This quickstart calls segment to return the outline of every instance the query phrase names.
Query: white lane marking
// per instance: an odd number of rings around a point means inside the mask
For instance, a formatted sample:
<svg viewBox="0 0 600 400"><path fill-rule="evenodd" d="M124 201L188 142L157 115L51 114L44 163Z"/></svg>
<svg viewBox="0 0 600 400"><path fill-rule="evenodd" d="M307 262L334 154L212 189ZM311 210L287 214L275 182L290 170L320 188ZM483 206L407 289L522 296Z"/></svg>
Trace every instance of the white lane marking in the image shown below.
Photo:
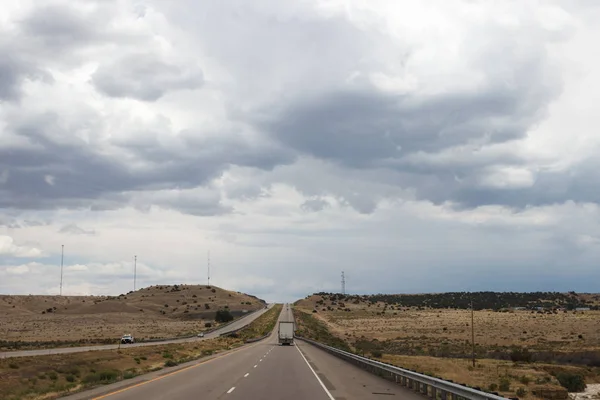
<svg viewBox="0 0 600 400"><path fill-rule="evenodd" d="M261 362L262 362L263 359L262 358L258 361Z"/></svg>
<svg viewBox="0 0 600 400"><path fill-rule="evenodd" d="M258 367L256 366L258 365L254 365L254 368Z"/></svg>
<svg viewBox="0 0 600 400"><path fill-rule="evenodd" d="M330 399L331 400L335 400L334 398L329 391L325 386L312 367L311 367L303 353L300 350L298 346L295 346L310 369L324 390L327 394Z"/></svg>
<svg viewBox="0 0 600 400"><path fill-rule="evenodd" d="M249 376L249 373L247 373L243 376L245 377Z"/></svg>
<svg viewBox="0 0 600 400"><path fill-rule="evenodd" d="M229 394L235 390L235 387L230 388L227 392L227 394Z"/></svg>

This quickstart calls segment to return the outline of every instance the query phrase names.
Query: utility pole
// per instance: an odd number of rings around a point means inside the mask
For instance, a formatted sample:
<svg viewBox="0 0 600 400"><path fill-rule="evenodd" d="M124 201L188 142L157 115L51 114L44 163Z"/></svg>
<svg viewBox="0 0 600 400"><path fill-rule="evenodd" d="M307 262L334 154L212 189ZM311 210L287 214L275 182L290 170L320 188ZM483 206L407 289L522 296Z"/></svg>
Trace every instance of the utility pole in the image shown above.
<svg viewBox="0 0 600 400"><path fill-rule="evenodd" d="M61 245L61 270L60 289L60 295L62 296L63 278L63 274L64 256L64 245Z"/></svg>
<svg viewBox="0 0 600 400"><path fill-rule="evenodd" d="M472 324L471 322L472 344L472 364L474 368L476 363L475 358L475 344L474 325L474 317L473 298L471 293L471 316Z"/></svg>
<svg viewBox="0 0 600 400"><path fill-rule="evenodd" d="M133 289L135 292L136 288L136 278L137 272L136 274L137 266L137 255L134 255L134 282Z"/></svg>
<svg viewBox="0 0 600 400"><path fill-rule="evenodd" d="M344 296L346 294L345 283L345 276L344 271L342 271L341 276L341 291Z"/></svg>
<svg viewBox="0 0 600 400"><path fill-rule="evenodd" d="M210 250L208 251L207 262L207 279L208 281L207 286L210 286Z"/></svg>

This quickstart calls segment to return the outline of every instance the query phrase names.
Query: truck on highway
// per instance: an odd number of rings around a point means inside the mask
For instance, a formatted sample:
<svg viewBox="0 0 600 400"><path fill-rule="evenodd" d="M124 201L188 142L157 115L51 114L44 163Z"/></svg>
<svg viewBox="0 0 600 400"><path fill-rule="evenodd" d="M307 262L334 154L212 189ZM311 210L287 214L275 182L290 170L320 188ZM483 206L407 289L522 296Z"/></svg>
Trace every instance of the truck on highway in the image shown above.
<svg viewBox="0 0 600 400"><path fill-rule="evenodd" d="M294 322L289 321L280 321L278 329L278 340L279 344L284 345L292 345L294 336Z"/></svg>

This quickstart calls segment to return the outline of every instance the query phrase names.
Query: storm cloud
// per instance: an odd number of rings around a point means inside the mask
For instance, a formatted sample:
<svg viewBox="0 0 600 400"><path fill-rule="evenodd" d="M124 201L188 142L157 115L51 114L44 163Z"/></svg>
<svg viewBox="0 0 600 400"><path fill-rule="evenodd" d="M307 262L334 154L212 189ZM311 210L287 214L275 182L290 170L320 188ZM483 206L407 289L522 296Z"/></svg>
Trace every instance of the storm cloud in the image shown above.
<svg viewBox="0 0 600 400"><path fill-rule="evenodd" d="M600 34L595 22L600 16L600 7L592 2L527 2L491 4L458 0L405 4L378 0L338 2L212 2L148 0L133 3L119 0L50 1L23 4L9 0L0 28L0 104L0 234L9 257L3 276L14 278L25 271L50 269L56 262L56 249L65 243L76 249L72 272L91 273L87 265L126 270L132 251L149 261L150 279L180 279L197 274L198 257L210 247L223 256L223 285L263 291L262 295L292 296L315 287L307 277L294 284L278 285L287 272L276 269L294 259L292 268L305 268L323 279L336 281L341 263L371 291L383 284L363 266L401 278L398 265L411 264L412 281L426 283L425 274L447 275L446 268L471 268L484 284L492 269L519 264L558 275L562 258L587 268L598 253L600 188L597 95L592 89L600 86L600 58L591 51ZM49 256L35 265L28 248ZM487 253L482 259L473 254L471 242ZM78 282L81 290L101 290ZM161 248L176 245L168 257ZM460 282L446 282L457 290ZM507 243L501 250L492 243ZM45 291L54 287L44 280Z"/></svg>

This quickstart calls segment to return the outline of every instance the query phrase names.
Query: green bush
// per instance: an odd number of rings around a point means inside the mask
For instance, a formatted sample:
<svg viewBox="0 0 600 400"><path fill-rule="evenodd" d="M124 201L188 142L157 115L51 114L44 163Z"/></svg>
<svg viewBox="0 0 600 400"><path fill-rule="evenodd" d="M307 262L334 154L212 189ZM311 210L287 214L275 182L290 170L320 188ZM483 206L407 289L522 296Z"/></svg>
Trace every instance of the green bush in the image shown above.
<svg viewBox="0 0 600 400"><path fill-rule="evenodd" d="M382 352L378 350L375 350L371 352L372 357L377 358L381 358L383 354L382 353Z"/></svg>
<svg viewBox="0 0 600 400"><path fill-rule="evenodd" d="M562 372L555 375L560 384L570 392L580 392L584 391L586 387L585 380L583 375L574 373L566 372Z"/></svg>
<svg viewBox="0 0 600 400"><path fill-rule="evenodd" d="M9 366L9 368L13 369L17 369L19 368L18 364L14 363L10 363Z"/></svg>
<svg viewBox="0 0 600 400"><path fill-rule="evenodd" d="M52 380L55 381L58 379L58 376L56 372L52 371L48 373L48 377Z"/></svg>
<svg viewBox="0 0 600 400"><path fill-rule="evenodd" d="M526 362L528 363L532 361L532 354L530 353L529 352L527 348L514 348L511 353L510 357L513 362Z"/></svg>
<svg viewBox="0 0 600 400"><path fill-rule="evenodd" d="M498 385L495 383L491 383L488 388L488 390L494 392L498 389Z"/></svg>
<svg viewBox="0 0 600 400"><path fill-rule="evenodd" d="M521 375L520 381L522 384L527 385L530 383L530 379L527 376L523 375L522 377Z"/></svg>
<svg viewBox="0 0 600 400"><path fill-rule="evenodd" d="M69 382L75 382L76 379L74 375L67 375L65 379Z"/></svg>
<svg viewBox="0 0 600 400"><path fill-rule="evenodd" d="M167 352L164 352L162 355L163 358L168 359L172 359L173 357L173 355Z"/></svg>
<svg viewBox="0 0 600 400"><path fill-rule="evenodd" d="M165 362L164 366L167 367L173 367L178 365L179 364L175 361L173 360L169 360Z"/></svg>
<svg viewBox="0 0 600 400"><path fill-rule="evenodd" d="M499 390L502 391L507 392L505 391L510 391L510 380L507 378L501 378L499 384Z"/></svg>
<svg viewBox="0 0 600 400"><path fill-rule="evenodd" d="M517 389L516 394L518 396L523 397L527 394L527 390L525 388L521 387Z"/></svg>
<svg viewBox="0 0 600 400"><path fill-rule="evenodd" d="M125 371L123 375L123 379L133 379L131 378L135 377L135 375L132 371Z"/></svg>
<svg viewBox="0 0 600 400"><path fill-rule="evenodd" d="M215 315L215 319L217 322L221 322L223 323L231 321L234 319L233 315L227 310L218 310Z"/></svg>

